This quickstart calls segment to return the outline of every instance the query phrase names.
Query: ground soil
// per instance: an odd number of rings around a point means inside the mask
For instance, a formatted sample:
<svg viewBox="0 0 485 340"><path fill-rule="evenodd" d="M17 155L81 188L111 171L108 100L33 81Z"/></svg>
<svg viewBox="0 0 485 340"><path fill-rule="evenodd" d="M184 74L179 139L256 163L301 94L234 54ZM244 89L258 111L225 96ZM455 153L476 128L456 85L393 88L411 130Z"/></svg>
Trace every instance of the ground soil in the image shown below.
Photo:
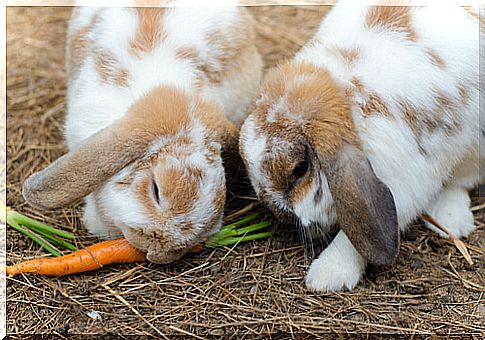
<svg viewBox="0 0 485 340"><path fill-rule="evenodd" d="M314 254L301 244L294 229L274 224L274 236L270 239L240 245L231 251L226 249L210 250L186 257L170 265L141 264L112 266L92 273L56 278L27 275L7 279L7 332L14 335L52 333L64 336L75 334L151 335L169 335L209 337L312 337L316 334L373 333L430 335L434 334L463 336L467 334L479 338L485 335L485 313L484 226L483 211L476 194L472 193L478 228L466 242L475 264L470 266L453 245L417 223L403 238L399 257L392 268L369 268L365 279L351 292L327 294L309 292L304 285L304 276ZM76 244L81 248L97 241L85 231L80 220L82 205L51 211L36 210L26 204L21 196L21 185L30 174L43 168L67 151L62 137L66 106L66 73L64 69L64 55L66 28L71 9L54 7L20 8L9 7L7 13L7 204L19 211L76 234ZM310 38L327 7L287 7L253 7L252 12L256 18L258 46L263 54L267 68L292 55ZM39 256L48 256L34 242L9 228L7 238L8 264ZM232 214L251 204L250 211L262 211L263 218L272 219L255 201L254 196L240 197L240 190L249 187L248 183L242 180L232 186L227 214Z"/></svg>

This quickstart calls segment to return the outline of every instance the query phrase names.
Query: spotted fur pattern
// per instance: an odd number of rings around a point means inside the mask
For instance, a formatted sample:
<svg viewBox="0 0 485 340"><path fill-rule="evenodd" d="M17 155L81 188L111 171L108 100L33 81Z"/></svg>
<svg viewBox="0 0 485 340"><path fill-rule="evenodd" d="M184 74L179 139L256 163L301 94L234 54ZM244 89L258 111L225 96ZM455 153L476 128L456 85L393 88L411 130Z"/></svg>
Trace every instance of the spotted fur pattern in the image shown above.
<svg viewBox="0 0 485 340"><path fill-rule="evenodd" d="M222 153L237 145L238 128L246 115L246 108L252 99L260 80L262 63L254 44L254 35L251 18L243 7L178 7L178 1L158 1L157 5L169 3L171 7L109 8L81 7L74 9L68 28L67 65L69 80L65 134L70 153L24 185L26 199L41 204L43 192L50 195L44 206L54 207L77 200L73 192L87 194L84 222L92 233L105 238L124 236L137 247L147 252L147 258L153 262L168 263L180 257L193 245L203 240L221 225L225 194L225 178ZM70 159L96 161L75 169L66 162ZM43 188L53 189L49 184L58 175L63 179L56 190L39 190ZM88 172L90 168L102 176L93 179ZM86 146L89 141L95 141L91 152ZM146 1L134 1L133 5L145 5ZM90 183L90 188L80 188L83 183Z"/></svg>
<svg viewBox="0 0 485 340"><path fill-rule="evenodd" d="M420 214L427 210L459 237L466 237L474 228L467 191L478 183L479 154L478 149L479 124L478 109L479 97L485 94L478 89L479 21L474 9L457 7L439 2L427 7L391 6L356 6L354 1L342 1L324 19L315 35L292 60L268 72L254 110L241 129L240 150L248 169L250 179L258 195L276 214L294 217L304 229L317 228L325 235L339 219L335 210L334 198L342 193L329 191L327 172L344 145L352 145L366 156L376 177L390 189L396 206L398 226L402 230ZM366 262L341 230L334 241L311 266L307 279L308 288L329 291L353 288L362 276ZM355 197L348 196L340 200L352 203ZM304 175L298 174L298 167L304 167Z"/></svg>

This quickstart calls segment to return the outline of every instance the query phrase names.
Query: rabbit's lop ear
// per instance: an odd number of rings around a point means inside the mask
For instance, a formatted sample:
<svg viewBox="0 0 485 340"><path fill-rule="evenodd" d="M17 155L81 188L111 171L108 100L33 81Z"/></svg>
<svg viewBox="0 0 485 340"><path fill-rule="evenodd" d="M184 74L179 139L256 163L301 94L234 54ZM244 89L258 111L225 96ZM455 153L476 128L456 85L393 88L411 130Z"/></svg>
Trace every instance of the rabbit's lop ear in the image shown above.
<svg viewBox="0 0 485 340"><path fill-rule="evenodd" d="M63 156L43 170L32 175L23 184L23 196L28 203L39 208L50 209L62 207L70 204L98 189L100 185L135 159L142 156L151 140L141 128L127 128L126 121L120 120L94 134L76 149Z"/></svg>
<svg viewBox="0 0 485 340"><path fill-rule="evenodd" d="M345 144L327 171L328 183L335 205L340 226L351 241L357 251L371 263L378 265L389 265L396 259L399 249L399 231L395 203L389 188L377 178L363 152L353 145Z"/></svg>

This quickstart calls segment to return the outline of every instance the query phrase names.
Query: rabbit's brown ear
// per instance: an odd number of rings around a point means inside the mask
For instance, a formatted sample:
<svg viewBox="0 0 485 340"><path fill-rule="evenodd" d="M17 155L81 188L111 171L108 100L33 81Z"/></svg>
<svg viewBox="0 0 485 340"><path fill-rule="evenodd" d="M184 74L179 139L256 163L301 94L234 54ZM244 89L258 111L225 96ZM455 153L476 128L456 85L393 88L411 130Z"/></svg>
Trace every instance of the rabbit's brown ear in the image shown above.
<svg viewBox="0 0 485 340"><path fill-rule="evenodd" d="M329 187L335 204L338 220L341 228L351 241L357 251L371 263L378 265L388 265L393 263L399 251L399 232L396 209L393 197L388 187L377 178L363 152L354 145L346 144L340 151L335 159L326 171Z"/></svg>
<svg viewBox="0 0 485 340"><path fill-rule="evenodd" d="M60 158L45 169L29 177L23 185L23 195L27 202L35 206L48 209L62 207L70 204L98 189L103 183L130 163L142 157L153 141L158 137L172 133L185 126L188 121L188 107L189 99L183 92L173 87L160 86L149 92L132 105L125 115L110 125L90 137L77 148Z"/></svg>
<svg viewBox="0 0 485 340"><path fill-rule="evenodd" d="M142 156L153 138L141 128L127 126L125 121L121 120L99 131L88 139L76 149L61 157L43 170L32 175L23 184L23 196L28 203L36 207L48 209L63 207L72 203L98 189L100 185L132 161Z"/></svg>

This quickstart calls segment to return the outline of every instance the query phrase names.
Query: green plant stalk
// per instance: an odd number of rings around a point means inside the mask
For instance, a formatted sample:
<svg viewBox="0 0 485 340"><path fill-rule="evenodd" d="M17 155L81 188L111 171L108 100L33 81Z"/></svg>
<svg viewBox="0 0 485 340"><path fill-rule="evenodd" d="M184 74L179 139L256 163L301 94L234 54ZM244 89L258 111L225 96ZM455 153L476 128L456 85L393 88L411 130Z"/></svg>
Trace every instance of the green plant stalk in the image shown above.
<svg viewBox="0 0 485 340"><path fill-rule="evenodd" d="M209 242L216 243L229 237L231 237L243 235L268 227L271 223L268 221L264 221L259 223L242 228L238 229L233 228L224 230L220 230L216 233L210 237Z"/></svg>
<svg viewBox="0 0 485 340"><path fill-rule="evenodd" d="M34 227L43 234L53 234L68 239L74 239L74 235L72 233L61 230L55 228L21 214L13 210L7 211L7 223L9 224L13 221L19 225L23 225L27 227Z"/></svg>
<svg viewBox="0 0 485 340"><path fill-rule="evenodd" d="M267 238L273 234L270 232L262 232L264 233L260 233L248 235L241 237L230 237L220 240L216 243L208 242L205 245L206 247L213 248L235 244L254 240L263 238Z"/></svg>
<svg viewBox="0 0 485 340"><path fill-rule="evenodd" d="M259 213L256 213L245 218L221 227L220 231L231 230L232 230L236 227L247 223L255 219L259 216Z"/></svg>
<svg viewBox="0 0 485 340"><path fill-rule="evenodd" d="M79 249L70 243L62 239L57 236L46 231L45 229L39 228L35 225L25 225L23 226L33 231L37 234L44 238L52 244L71 250L75 251L79 250Z"/></svg>
<svg viewBox="0 0 485 340"><path fill-rule="evenodd" d="M36 235L31 231L30 230L23 227L16 222L11 220L8 224L18 231L24 234L38 244L47 251L55 256L60 256L62 255L47 242L40 237Z"/></svg>
<svg viewBox="0 0 485 340"><path fill-rule="evenodd" d="M79 250L79 249L70 243L61 239L60 239L54 235L50 234L41 234L42 238L43 237L52 244L56 245L56 246L65 248L72 251L76 251ZM33 228L30 228L34 231L38 231Z"/></svg>
<svg viewBox="0 0 485 340"><path fill-rule="evenodd" d="M259 223L242 228L233 230L237 233L234 235L238 236L253 232L258 230L263 229L271 225L271 222L267 221L264 221Z"/></svg>

